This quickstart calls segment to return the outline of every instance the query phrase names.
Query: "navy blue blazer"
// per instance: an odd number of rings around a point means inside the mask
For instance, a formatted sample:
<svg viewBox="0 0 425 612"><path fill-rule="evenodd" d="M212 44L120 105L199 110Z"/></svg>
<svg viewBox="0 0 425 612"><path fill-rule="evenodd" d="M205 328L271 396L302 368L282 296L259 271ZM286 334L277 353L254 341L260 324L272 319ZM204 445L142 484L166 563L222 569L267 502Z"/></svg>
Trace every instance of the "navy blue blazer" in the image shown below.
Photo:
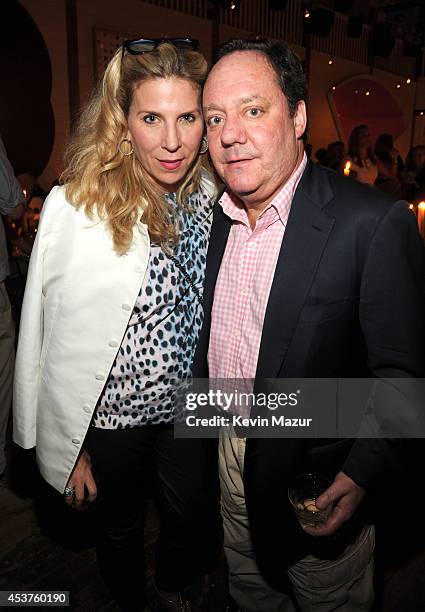
<svg viewBox="0 0 425 612"><path fill-rule="evenodd" d="M309 162L295 192L267 305L256 374L256 385L265 378L398 377L423 377L425 373L424 337L425 273L424 247L413 215L403 202L397 202L375 188L363 185ZM318 440L248 438L246 447L244 481L246 502L257 561L264 576L276 589L286 590L283 568L310 552L327 556L336 556L346 544L345 538L310 538L300 528L287 498L287 485L292 475L308 467L307 460L333 466L335 474L341 469L366 490L372 490L393 459L393 443L380 440ZM207 357L214 290L231 225L220 205L216 203L208 253L204 293L205 318L195 357L194 377L208 377Z"/></svg>

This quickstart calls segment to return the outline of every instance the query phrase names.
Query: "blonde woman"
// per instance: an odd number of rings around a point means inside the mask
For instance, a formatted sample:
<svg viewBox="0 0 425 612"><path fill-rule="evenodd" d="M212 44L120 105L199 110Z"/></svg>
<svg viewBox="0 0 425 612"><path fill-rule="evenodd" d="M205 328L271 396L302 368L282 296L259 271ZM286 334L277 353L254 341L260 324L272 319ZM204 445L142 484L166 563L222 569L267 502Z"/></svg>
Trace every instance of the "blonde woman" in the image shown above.
<svg viewBox="0 0 425 612"><path fill-rule="evenodd" d="M201 554L210 551L200 519L210 520L202 507L207 463L201 441L173 439L175 381L189 377L203 312L201 302L205 260L210 229L214 185L208 173L200 94L207 67L204 57L196 50L196 42L188 39L126 41L108 65L101 87L96 90L68 147L63 186L54 188L46 201L30 264L22 315L15 379L14 440L25 448L36 447L38 465L44 478L77 508L96 500L99 531L98 552L99 567L116 601L123 610L142 610L147 603L144 579L143 510L150 479L154 476L158 492L161 532L158 544L155 589L160 610L190 610L181 593L203 569Z"/></svg>

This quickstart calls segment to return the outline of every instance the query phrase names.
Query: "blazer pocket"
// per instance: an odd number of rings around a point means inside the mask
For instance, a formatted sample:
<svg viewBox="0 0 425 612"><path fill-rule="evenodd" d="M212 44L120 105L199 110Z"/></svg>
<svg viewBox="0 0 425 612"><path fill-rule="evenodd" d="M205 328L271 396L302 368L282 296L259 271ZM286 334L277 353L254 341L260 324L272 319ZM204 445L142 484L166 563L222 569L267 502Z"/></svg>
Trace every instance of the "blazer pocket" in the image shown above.
<svg viewBox="0 0 425 612"><path fill-rule="evenodd" d="M321 302L316 300L311 296L302 309L299 322L304 323L316 323L323 322L334 319L350 319L354 314L355 301L351 298L347 298L328 302Z"/></svg>

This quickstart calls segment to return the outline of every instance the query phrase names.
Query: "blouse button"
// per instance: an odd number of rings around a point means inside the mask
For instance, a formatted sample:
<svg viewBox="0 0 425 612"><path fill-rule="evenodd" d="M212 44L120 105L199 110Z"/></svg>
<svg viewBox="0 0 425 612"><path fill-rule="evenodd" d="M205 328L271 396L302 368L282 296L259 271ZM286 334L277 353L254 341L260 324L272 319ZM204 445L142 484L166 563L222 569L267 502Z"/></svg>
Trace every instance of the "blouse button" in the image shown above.
<svg viewBox="0 0 425 612"><path fill-rule="evenodd" d="M80 439L76 438L73 438L72 441L73 444L78 445L80 444Z"/></svg>
<svg viewBox="0 0 425 612"><path fill-rule="evenodd" d="M125 311L129 311L131 310L131 306L128 304L124 303L123 305L122 303L122 309Z"/></svg>
<svg viewBox="0 0 425 612"><path fill-rule="evenodd" d="M109 342L109 347L114 348L118 347L118 342L113 340Z"/></svg>
<svg viewBox="0 0 425 612"><path fill-rule="evenodd" d="M105 376L102 374L95 374L95 378L96 380L100 380L101 381L105 379Z"/></svg>

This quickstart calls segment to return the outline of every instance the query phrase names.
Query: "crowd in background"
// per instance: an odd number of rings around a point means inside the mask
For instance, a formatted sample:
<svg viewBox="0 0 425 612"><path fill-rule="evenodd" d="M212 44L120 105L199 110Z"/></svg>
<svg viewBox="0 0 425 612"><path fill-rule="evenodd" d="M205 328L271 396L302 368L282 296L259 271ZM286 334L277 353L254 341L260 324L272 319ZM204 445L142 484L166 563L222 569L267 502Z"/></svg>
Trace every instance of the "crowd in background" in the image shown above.
<svg viewBox="0 0 425 612"><path fill-rule="evenodd" d="M314 161L335 171L343 173L361 182L373 185L395 197L416 203L425 200L425 145L418 145L411 148L405 160L403 160L394 144L392 134L381 134L373 144L367 125L360 125L353 129L348 141L347 150L341 140L328 144L326 148L319 148L316 152Z"/></svg>

